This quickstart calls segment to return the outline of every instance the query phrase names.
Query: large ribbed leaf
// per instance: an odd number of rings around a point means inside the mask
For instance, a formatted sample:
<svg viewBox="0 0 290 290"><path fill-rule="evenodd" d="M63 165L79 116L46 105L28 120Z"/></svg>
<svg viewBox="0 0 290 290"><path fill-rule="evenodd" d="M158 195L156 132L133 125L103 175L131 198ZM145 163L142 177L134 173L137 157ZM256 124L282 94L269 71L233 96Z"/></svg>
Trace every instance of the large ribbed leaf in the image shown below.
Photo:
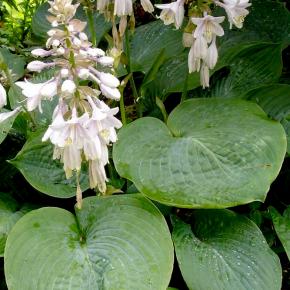
<svg viewBox="0 0 290 290"><path fill-rule="evenodd" d="M174 225L173 236L177 258L183 277L187 284L190 290L231 290L235 289L242 290L277 290L281 289L282 272L279 259L269 247L259 228L251 221L245 217L238 215L233 212L226 210L199 210L194 213L194 222L192 226L181 221L177 220Z"/></svg>
<svg viewBox="0 0 290 290"><path fill-rule="evenodd" d="M41 192L51 196L62 198L66 198L74 196L76 193L76 182L75 177L67 180L62 165L59 160L53 160L53 148L52 144L42 142L41 139L44 133L45 132L37 132L31 136L22 149L13 160L9 161L16 167L17 167L29 183L35 188ZM81 173L81 187L83 191L89 188L87 173Z"/></svg>
<svg viewBox="0 0 290 290"><path fill-rule="evenodd" d="M34 34L39 37L43 38L47 38L47 31L52 28L50 23L46 19L48 15L51 15L48 11L49 6L47 3L43 3L36 11L36 12L33 17L32 24L32 29ZM104 20L106 19L101 15L97 13L94 13L94 28L96 32L96 35L97 43L101 40L105 33L110 30L111 26L112 25L108 22ZM77 11L75 18L79 19L83 21L88 22L87 17L82 7L83 6L80 6ZM87 25L85 32L89 35L88 36L90 37L90 32Z"/></svg>
<svg viewBox="0 0 290 290"><path fill-rule="evenodd" d="M75 290L130 290L134 289L143 290L166 290L169 283L173 266L173 246L167 225L162 215L152 203L140 195L128 195L97 198L93 197L85 199L82 210L76 210L76 216L65 210L58 208L43 208L32 212L23 217L16 225L8 236L5 252L5 275L9 290L54 290L58 289Z"/></svg>
<svg viewBox="0 0 290 290"><path fill-rule="evenodd" d="M15 55L17 54L12 54L8 49L0 47L0 71L2 70L1 66L7 66L9 70L11 75L12 81L15 81L21 78L24 74L25 59L23 56Z"/></svg>
<svg viewBox="0 0 290 290"><path fill-rule="evenodd" d="M290 153L290 121L289 123L290 115L290 85L284 84L275 84L273 85L268 85L251 91L244 97L250 100L257 102L263 109L266 113L274 119L280 121L283 125L287 134L287 140L288 145L287 152Z"/></svg>
<svg viewBox="0 0 290 290"><path fill-rule="evenodd" d="M280 169L286 150L286 138L284 130L278 122L268 119L265 113L255 104L241 100L223 99L194 99L185 102L178 106L171 114L168 119L167 125L157 119L151 118L142 118L124 127L119 134L119 140L114 147L113 156L116 168L120 175L133 181L138 189L152 199L170 205L192 208L221 208L250 202L256 200L263 201L271 183L276 177Z"/></svg>
<svg viewBox="0 0 290 290"><path fill-rule="evenodd" d="M138 27L135 32L130 44L131 68L132 71L139 71L147 73L158 57L161 51L164 49L164 57L167 58L174 57L180 53L181 53L183 49L182 44L182 32L179 30L175 30L170 26L165 26L162 21L155 21L148 24Z"/></svg>
<svg viewBox="0 0 290 290"><path fill-rule="evenodd" d="M30 210L32 209L26 205L22 206L19 205L9 194L3 193L1 191L0 196L0 256L1 258L4 254L4 250L7 237L10 231L14 225L24 214Z"/></svg>
<svg viewBox="0 0 290 290"><path fill-rule="evenodd" d="M220 80L212 86L209 92L210 96L217 97L242 97L249 91L268 84L272 84L278 81L282 71L281 44L259 44L257 45L253 45L248 48L243 50L235 55L232 59L222 60L221 62L229 66L230 71L228 75ZM240 51L238 47L236 51Z"/></svg>
<svg viewBox="0 0 290 290"><path fill-rule="evenodd" d="M278 211L273 208L271 208L271 214L275 229L276 232L288 256L288 257L290 261L290 205L284 212L283 216L280 215Z"/></svg>

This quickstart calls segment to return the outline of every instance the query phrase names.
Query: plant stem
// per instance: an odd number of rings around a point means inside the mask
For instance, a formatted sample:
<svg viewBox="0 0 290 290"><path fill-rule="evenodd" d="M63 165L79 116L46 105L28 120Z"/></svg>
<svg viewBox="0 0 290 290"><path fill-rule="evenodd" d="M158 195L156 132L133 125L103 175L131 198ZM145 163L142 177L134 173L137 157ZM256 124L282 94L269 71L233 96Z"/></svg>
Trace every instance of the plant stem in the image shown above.
<svg viewBox="0 0 290 290"><path fill-rule="evenodd" d="M186 100L187 97L188 85L187 86L189 74L188 68L186 71L186 75L184 83L183 90L181 98L181 102L180 100L181 104L184 100Z"/></svg>
<svg viewBox="0 0 290 290"><path fill-rule="evenodd" d="M142 117L142 110L140 104L138 106L139 98L138 93L135 82L134 80L132 71L131 66L130 48L129 37L129 33L128 29L126 29L125 38L126 49L127 61L128 61L127 68L129 74L131 74L130 80L130 84L135 102L136 102L137 109L137 113L139 118Z"/></svg>
<svg viewBox="0 0 290 290"><path fill-rule="evenodd" d="M126 113L124 101L124 98L123 93L124 89L123 88L120 90L121 96L120 101L120 105L121 119L124 126L127 124Z"/></svg>
<svg viewBox="0 0 290 290"><path fill-rule="evenodd" d="M92 11L89 6L88 8L87 6L86 13L88 18L88 22L91 35L91 41L94 47L96 47L97 43L96 34L94 23L94 19Z"/></svg>

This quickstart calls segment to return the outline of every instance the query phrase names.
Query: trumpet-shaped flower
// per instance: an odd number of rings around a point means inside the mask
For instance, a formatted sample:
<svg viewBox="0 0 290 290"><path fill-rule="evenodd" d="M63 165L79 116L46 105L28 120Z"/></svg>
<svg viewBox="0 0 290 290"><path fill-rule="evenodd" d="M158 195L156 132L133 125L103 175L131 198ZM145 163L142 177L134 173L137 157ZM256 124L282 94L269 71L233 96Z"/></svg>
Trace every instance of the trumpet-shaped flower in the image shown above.
<svg viewBox="0 0 290 290"><path fill-rule="evenodd" d="M210 43L215 35L218 36L222 36L224 35L224 31L221 25L219 24L224 21L225 17L223 16L219 17L215 17L210 15L205 14L204 17L200 18L194 18L196 17L191 18L191 21L197 26L193 34L196 39L202 37L206 39L207 43Z"/></svg>
<svg viewBox="0 0 290 290"><path fill-rule="evenodd" d="M224 31L220 24L224 19L224 17L214 17L206 14L201 18L191 18L191 21L196 25L196 29L193 33L194 40L190 50L188 60L189 72L200 71L200 77L201 83L204 88L209 86L209 69L213 69L217 62L218 58L218 53L216 45L216 36L220 36L224 35Z"/></svg>
<svg viewBox="0 0 290 290"><path fill-rule="evenodd" d="M249 14L249 12L246 8L250 7L252 3L249 3L249 0L221 0L224 2L216 1L215 0L216 5L220 6L220 7L224 8L227 14L231 29L234 24L237 28L242 28L245 17Z"/></svg>
<svg viewBox="0 0 290 290"><path fill-rule="evenodd" d="M171 3L165 4L155 4L155 5L158 9L162 9L161 13L159 17L164 23L165 25L169 25L174 23L176 28L179 29L181 26L183 22L184 16L184 0L178 0L176 1Z"/></svg>
<svg viewBox="0 0 290 290"><path fill-rule="evenodd" d="M27 104L27 109L28 111L32 111L36 109L38 107L40 112L42 112L41 101L45 99L51 99L56 95L57 91L57 80L53 78L48 81L44 83L32 83L26 80L25 81L21 81L14 83L22 89L22 93L27 99L26 98Z"/></svg>
<svg viewBox="0 0 290 290"><path fill-rule="evenodd" d="M0 113L0 123L4 122L6 120L16 115L21 109L21 107L17 107L17 108L12 111L11 111Z"/></svg>
<svg viewBox="0 0 290 290"><path fill-rule="evenodd" d="M7 98L6 91L2 85L0 83L0 109L6 105L7 103Z"/></svg>
<svg viewBox="0 0 290 290"><path fill-rule="evenodd" d="M141 0L141 4L144 10L145 11L151 13L154 11L154 8L150 0Z"/></svg>
<svg viewBox="0 0 290 290"><path fill-rule="evenodd" d="M120 16L119 17L128 15L132 15L133 11L133 5L132 0L115 0L114 9L114 15Z"/></svg>

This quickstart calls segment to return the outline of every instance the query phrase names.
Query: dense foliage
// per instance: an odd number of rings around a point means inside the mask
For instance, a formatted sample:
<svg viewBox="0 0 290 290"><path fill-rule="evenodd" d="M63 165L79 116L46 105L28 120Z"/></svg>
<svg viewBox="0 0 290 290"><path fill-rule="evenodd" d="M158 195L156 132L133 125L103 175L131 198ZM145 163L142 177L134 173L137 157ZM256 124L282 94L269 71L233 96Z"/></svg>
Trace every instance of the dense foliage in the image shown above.
<svg viewBox="0 0 290 290"><path fill-rule="evenodd" d="M72 1L68 0L5 0L0 3L0 245L2 279L0 289L19 290L91 290L95 289L118 290L186 290L286 290L290 288L290 200L289 196L290 166L290 9L288 1L270 0L173 1L125 0Z"/></svg>

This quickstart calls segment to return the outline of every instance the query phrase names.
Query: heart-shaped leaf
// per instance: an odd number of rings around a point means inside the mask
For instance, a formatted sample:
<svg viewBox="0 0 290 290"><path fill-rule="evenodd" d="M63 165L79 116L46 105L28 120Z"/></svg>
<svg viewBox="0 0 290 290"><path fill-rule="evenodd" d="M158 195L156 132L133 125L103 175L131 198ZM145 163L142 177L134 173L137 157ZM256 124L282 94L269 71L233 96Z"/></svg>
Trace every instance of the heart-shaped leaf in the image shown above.
<svg viewBox="0 0 290 290"><path fill-rule="evenodd" d="M11 164L18 168L28 182L39 191L46 194L54 197L63 198L73 197L76 193L76 182L74 178L67 180L61 164L59 160L53 160L53 145L46 142L45 143L40 140L45 132L42 131L32 134L22 149L13 160L9 160ZM81 173L80 177L82 190L85 190L89 188L87 173Z"/></svg>
<svg viewBox="0 0 290 290"><path fill-rule="evenodd" d="M23 217L16 225L8 236L5 252L5 274L8 288L16 290L54 290L58 289L75 290L129 290L133 289L144 290L164 290L168 286L173 266L173 246L167 225L162 215L152 203L140 195L126 195L97 198L93 197L84 199L83 208L76 211L76 217L68 211L58 208L43 208L32 212Z"/></svg>
<svg viewBox="0 0 290 290"><path fill-rule="evenodd" d="M7 66L10 72L11 76L11 81L15 81L21 78L24 74L25 59L23 56L15 55L17 54L12 54L7 48L1 47L0 48L0 66Z"/></svg>
<svg viewBox="0 0 290 290"><path fill-rule="evenodd" d="M5 245L8 234L16 222L27 212L33 208L28 207L27 205L21 206L9 195L4 193L0 193L0 257L3 257Z"/></svg>
<svg viewBox="0 0 290 290"><path fill-rule="evenodd" d="M290 259L290 205L284 212L283 216L281 216L277 210L273 208L271 208L271 214L275 229L276 232L287 254L289 261Z"/></svg>
<svg viewBox="0 0 290 290"><path fill-rule="evenodd" d="M169 205L192 208L221 208L248 203L255 200L263 201L271 183L276 177L281 167L286 150L286 137L283 128L278 122L268 119L265 113L255 104L241 100L223 99L193 99L185 102L178 106L169 116L167 126L158 119L150 118L141 118L120 130L118 143L114 146L113 155L116 168L120 175L133 181L140 192L145 194L152 199Z"/></svg>
<svg viewBox="0 0 290 290"><path fill-rule="evenodd" d="M264 86L254 90L250 91L244 98L257 102L263 109L266 113L274 119L280 121L284 127L287 134L288 147L287 150L288 154L290 154L290 121L289 123L290 117L290 85L284 84L274 84L272 85Z"/></svg>
<svg viewBox="0 0 290 290"><path fill-rule="evenodd" d="M181 30L175 30L170 26L165 26L162 21L156 21L143 25L137 28L131 40L130 45L131 71L140 71L144 73L147 73L156 60L162 50L164 49L164 59L169 58L175 56L179 54L183 51L182 40L182 34Z"/></svg>
<svg viewBox="0 0 290 290"><path fill-rule="evenodd" d="M173 236L177 258L183 277L187 284L190 290L231 290L235 289L244 290L277 290L281 289L282 272L279 259L269 247L259 228L251 221L245 217L238 215L233 212L226 210L197 210L193 216L194 223L192 226L179 220L175 221L174 225Z"/></svg>

